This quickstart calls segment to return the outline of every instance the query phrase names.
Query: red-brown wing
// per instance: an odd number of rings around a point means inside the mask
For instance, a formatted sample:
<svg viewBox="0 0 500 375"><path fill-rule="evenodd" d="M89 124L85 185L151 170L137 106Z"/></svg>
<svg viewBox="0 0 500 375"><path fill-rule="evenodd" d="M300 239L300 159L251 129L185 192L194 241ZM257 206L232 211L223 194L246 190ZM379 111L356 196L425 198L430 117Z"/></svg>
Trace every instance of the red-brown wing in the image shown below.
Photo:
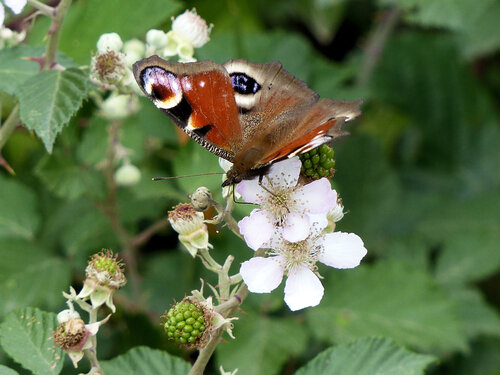
<svg viewBox="0 0 500 375"><path fill-rule="evenodd" d="M213 153L226 159L232 161L241 146L242 134L238 115L238 111L230 78L227 72L221 65L208 61L193 63L184 63L168 62L155 55L134 64L134 75L140 87L155 105L171 118L174 122L178 126L196 141Z"/></svg>

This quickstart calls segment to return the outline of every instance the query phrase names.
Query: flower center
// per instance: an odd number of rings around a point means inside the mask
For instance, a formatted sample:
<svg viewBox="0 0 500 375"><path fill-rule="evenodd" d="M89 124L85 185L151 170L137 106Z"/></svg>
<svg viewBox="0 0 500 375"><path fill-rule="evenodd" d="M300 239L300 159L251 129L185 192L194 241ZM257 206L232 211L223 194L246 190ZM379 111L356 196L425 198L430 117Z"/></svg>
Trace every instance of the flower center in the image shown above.
<svg viewBox="0 0 500 375"><path fill-rule="evenodd" d="M318 257L319 250L320 250L318 246L314 246L307 238L306 240L297 242L292 242L284 241L283 246L279 249L278 253L284 257L286 262L285 269L287 273L292 269L298 265L303 265L314 271L317 269L316 264Z"/></svg>
<svg viewBox="0 0 500 375"><path fill-rule="evenodd" d="M279 225L283 222L284 218L294 209L290 206L292 202L290 198L294 189L292 188L290 189L278 189L274 190L268 189L269 197L261 203L261 209L269 212L273 214Z"/></svg>

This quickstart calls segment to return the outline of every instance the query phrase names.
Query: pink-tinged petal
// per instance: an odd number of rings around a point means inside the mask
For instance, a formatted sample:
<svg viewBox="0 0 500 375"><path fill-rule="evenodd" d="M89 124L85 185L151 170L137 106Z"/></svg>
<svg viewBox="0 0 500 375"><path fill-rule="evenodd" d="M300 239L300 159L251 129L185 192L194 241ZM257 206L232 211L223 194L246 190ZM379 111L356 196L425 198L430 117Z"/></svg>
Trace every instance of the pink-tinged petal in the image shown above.
<svg viewBox="0 0 500 375"><path fill-rule="evenodd" d="M298 181L299 176L301 167L301 163L299 157L295 157L288 159L272 164L269 170L269 173L264 177L263 181L270 180L272 188L288 188L296 186ZM266 186L270 186L267 183Z"/></svg>
<svg viewBox="0 0 500 375"><path fill-rule="evenodd" d="M334 207L337 203L337 195L336 191L332 189L329 180L322 178L303 186L294 193L293 197L301 206L305 211L314 214L326 213Z"/></svg>
<svg viewBox="0 0 500 375"><path fill-rule="evenodd" d="M327 227L328 223L328 219L326 214L322 213L323 214L312 214L310 213L306 215L308 215L310 220L311 226L311 232L312 236L316 236L320 234L321 234L322 230Z"/></svg>
<svg viewBox="0 0 500 375"><path fill-rule="evenodd" d="M353 233L334 232L325 235L322 240L323 242L323 250L318 257L319 261L329 266L340 269L353 268L359 265L363 257L367 254L367 250L364 246L363 242L360 237Z"/></svg>
<svg viewBox="0 0 500 375"><path fill-rule="evenodd" d="M271 214L265 211L256 209L251 212L250 216L243 218L238 224L241 233L244 237L245 241L250 248L254 250L258 249L271 238L273 231L273 219Z"/></svg>
<svg viewBox="0 0 500 375"><path fill-rule="evenodd" d="M259 204L268 199L269 193L264 189L262 187L259 183L259 176L250 180L244 180L239 183L236 187L236 192L241 195L244 201L250 203Z"/></svg>
<svg viewBox="0 0 500 375"><path fill-rule="evenodd" d="M309 216L299 214L295 212L290 212L286 217L285 225L284 225L282 234L284 239L290 242L296 242L301 241L307 238L310 232L310 221Z"/></svg>
<svg viewBox="0 0 500 375"><path fill-rule="evenodd" d="M7 6L16 14L20 14L27 2L27 0L4 0L6 6Z"/></svg>
<svg viewBox="0 0 500 375"><path fill-rule="evenodd" d="M282 259L279 255L274 257L265 258L259 257L253 258L242 263L240 273L250 292L257 293L268 293L278 287L283 277L284 268Z"/></svg>
<svg viewBox="0 0 500 375"><path fill-rule="evenodd" d="M294 311L309 307L315 306L319 304L324 294L324 289L318 277L308 268L302 265L295 266L288 276L285 287L285 296L284 300L291 310Z"/></svg>

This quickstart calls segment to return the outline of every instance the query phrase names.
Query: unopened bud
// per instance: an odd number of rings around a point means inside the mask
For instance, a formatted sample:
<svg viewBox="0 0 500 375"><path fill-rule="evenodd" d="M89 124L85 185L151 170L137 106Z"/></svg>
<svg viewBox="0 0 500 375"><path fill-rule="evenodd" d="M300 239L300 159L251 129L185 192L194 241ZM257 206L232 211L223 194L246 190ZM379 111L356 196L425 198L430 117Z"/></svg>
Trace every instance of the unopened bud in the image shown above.
<svg viewBox="0 0 500 375"><path fill-rule="evenodd" d="M195 211L202 212L208 209L213 204L212 195L209 189L205 187L199 187L191 196L191 202L193 207Z"/></svg>
<svg viewBox="0 0 500 375"><path fill-rule="evenodd" d="M117 33L106 33L101 35L97 43L97 49L99 54L106 53L104 52L111 51L118 52L122 49L123 43L120 37Z"/></svg>

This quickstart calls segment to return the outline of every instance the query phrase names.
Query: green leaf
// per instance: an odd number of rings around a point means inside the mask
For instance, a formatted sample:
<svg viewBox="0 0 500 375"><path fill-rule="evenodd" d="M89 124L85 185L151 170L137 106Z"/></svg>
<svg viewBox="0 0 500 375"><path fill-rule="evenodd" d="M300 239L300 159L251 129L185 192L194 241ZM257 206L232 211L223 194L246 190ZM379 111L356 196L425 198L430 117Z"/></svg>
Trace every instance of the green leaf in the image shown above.
<svg viewBox="0 0 500 375"><path fill-rule="evenodd" d="M17 47L0 50L0 91L4 91L11 95L16 95L18 86L29 78L36 75L39 71L39 65L35 62L26 60L27 57L39 57L44 51L42 47L33 47L22 45Z"/></svg>
<svg viewBox="0 0 500 375"><path fill-rule="evenodd" d="M79 162L86 165L90 165L94 166L106 160L109 141L108 127L109 122L100 116L92 116L83 134L82 140L78 144L76 150L76 154Z"/></svg>
<svg viewBox="0 0 500 375"><path fill-rule="evenodd" d="M103 248L108 248L112 249L116 248L118 244L115 232L112 228L109 219L100 211L87 202L87 205L82 207L78 212L78 216L72 218L69 228L68 226L62 235L62 245L68 255L72 256L85 256L96 252Z"/></svg>
<svg viewBox="0 0 500 375"><path fill-rule="evenodd" d="M449 364L447 374L458 375L500 375L500 340L497 338L483 338L475 343L470 352L455 359Z"/></svg>
<svg viewBox="0 0 500 375"><path fill-rule="evenodd" d="M480 280L493 274L500 269L500 234L497 230L496 233L486 230L470 231L465 227L463 232L458 232L447 238L443 238L444 243L444 247L442 251L439 255L436 267L436 278L441 282L445 284L453 284Z"/></svg>
<svg viewBox="0 0 500 375"><path fill-rule="evenodd" d="M172 0L149 0L145 2L133 0L92 0L83 2L77 2L72 5L64 21L64 31L61 36L60 49L73 58L80 64L89 64L91 56L91 51L95 51L100 34L112 32L118 33L124 41L134 37L140 37L149 29L160 27L164 21L168 21L171 16L175 16L181 7L179 2ZM41 43L49 26L49 22L42 19L35 26L35 36L30 36L30 43Z"/></svg>
<svg viewBox="0 0 500 375"><path fill-rule="evenodd" d="M48 255L45 250L23 239L0 239L0 276L0 317L16 308L29 305L38 305L50 308L54 308L62 304L61 291L66 290L70 280L70 266L58 258Z"/></svg>
<svg viewBox="0 0 500 375"><path fill-rule="evenodd" d="M1 365L0 366L0 375L18 375L18 372L15 371L5 366Z"/></svg>
<svg viewBox="0 0 500 375"><path fill-rule="evenodd" d="M477 83L470 70L461 60L457 50L455 40L450 37L432 37L428 34L406 33L394 37L388 44L374 74L371 87L375 96L380 100L408 114L411 122L407 132L414 131L413 160L418 160L420 166L428 167L434 171L441 170L455 171L474 157L476 151L473 145L477 129L495 117L494 108L488 104L487 93ZM421 183L428 183L429 178L413 177ZM450 184L450 177L441 177ZM456 186L457 190L463 191L462 186Z"/></svg>
<svg viewBox="0 0 500 375"><path fill-rule="evenodd" d="M37 62L26 60L30 57L41 57L45 52L45 47L35 47L24 45L20 45L10 48L6 48L0 51L0 91L4 91L11 95L17 95L18 91L18 86L32 77L39 73L40 68ZM57 57L58 63L67 68L75 67L74 62L66 56L58 53Z"/></svg>
<svg viewBox="0 0 500 375"><path fill-rule="evenodd" d="M166 352L145 347L137 347L124 354L119 356L111 360L99 362L106 375L118 375L129 374L152 375L165 374L174 375L186 375L189 371L191 366L186 362L180 358L172 356Z"/></svg>
<svg viewBox="0 0 500 375"><path fill-rule="evenodd" d="M500 16L500 2L493 0L477 0L472 2L468 0L442 0L438 1L428 0L379 0L380 3L385 5L389 4L398 6L405 11L405 18L410 22L426 27L441 27L456 31L466 56L470 58L490 53L496 50L500 47L500 37L498 31L498 25L497 21Z"/></svg>
<svg viewBox="0 0 500 375"><path fill-rule="evenodd" d="M467 335L471 339L473 339L480 335L487 335L500 337L500 316L498 312L486 302L484 298L478 290L470 288L464 289L459 289L455 287L452 290L451 295L455 302L457 311L464 325Z"/></svg>
<svg viewBox="0 0 500 375"><path fill-rule="evenodd" d="M341 144L335 145L336 165L338 169L333 180L337 186L337 190L342 198L344 206L349 212L338 225L342 231L359 233L366 242L372 242L379 237L385 236L385 228L394 220L393 213L398 207L400 192L395 173L391 170L380 145L372 138L365 135L361 136L348 136Z"/></svg>
<svg viewBox="0 0 500 375"><path fill-rule="evenodd" d="M279 374L282 367L290 357L297 356L306 349L307 335L305 327L298 322L293 320L267 318L257 314L252 316L248 315L243 319L237 321L233 332L236 340L217 347L217 362L226 369L233 369L238 368L238 375L257 375L264 374L268 375Z"/></svg>
<svg viewBox="0 0 500 375"><path fill-rule="evenodd" d="M145 267L144 278L142 284L149 308L159 313L163 313L175 300L180 301L185 295L186 291L199 287L199 280L198 271L196 264L186 250L181 249L179 244L179 249L151 256L146 260Z"/></svg>
<svg viewBox="0 0 500 375"><path fill-rule="evenodd" d="M36 198L35 194L28 188L13 178L7 178L0 175L0 188L1 192L0 197L0 238L5 237L12 237L33 238L40 224L40 218L37 211Z"/></svg>
<svg viewBox="0 0 500 375"><path fill-rule="evenodd" d="M38 164L35 170L35 174L40 178L47 188L59 197L71 200L78 198L84 195L101 198L105 196L105 184L104 179L100 172L90 168L77 164L77 161L73 159L71 155L63 154L60 150L56 150L52 155L45 155Z"/></svg>
<svg viewBox="0 0 500 375"><path fill-rule="evenodd" d="M476 198L460 199L442 199L428 214L428 218L422 220L418 226L418 233L426 237L428 241L443 248L438 255L436 269L436 276L439 281L445 284L455 284L480 280L493 274L500 268L500 252L498 251L500 219L498 215L500 211L500 194L484 194Z"/></svg>
<svg viewBox="0 0 500 375"><path fill-rule="evenodd" d="M88 76L82 70L72 68L67 70L59 71L53 70L41 72L19 86L18 96L20 104L20 116L23 123L28 129L33 130L42 140L48 152L52 151L53 146L56 136L80 107L87 95L88 87Z"/></svg>
<svg viewBox="0 0 500 375"><path fill-rule="evenodd" d="M500 47L500 34L498 31L498 20L500 17L500 3L497 1L490 1L488 6L479 8L475 15L478 15L471 19L468 18L467 28L463 31L463 51L466 57L470 58L475 58L498 51Z"/></svg>
<svg viewBox="0 0 500 375"><path fill-rule="evenodd" d="M296 375L373 375L377 374L384 375L423 375L426 367L437 360L432 356L413 353L397 345L391 340L384 338L365 338L348 345L341 345L326 349L307 364L296 372Z"/></svg>
<svg viewBox="0 0 500 375"><path fill-rule="evenodd" d="M327 276L328 281L325 287L325 297L318 307L308 310L307 317L315 335L321 340L344 343L360 337L373 335L389 337L402 344L422 350L437 350L442 351L465 350L467 346L465 334L459 320L452 301L426 273L413 267L397 263L380 262L372 267L362 266L354 270L330 272Z"/></svg>
<svg viewBox="0 0 500 375"><path fill-rule="evenodd" d="M60 348L56 348L51 338L52 332L56 329L57 325L56 314L44 312L38 309L29 307L11 312L5 319L0 326L0 340L3 348L15 361L19 363L25 368L31 371L36 375L58 375L62 368L64 357L64 353Z"/></svg>

